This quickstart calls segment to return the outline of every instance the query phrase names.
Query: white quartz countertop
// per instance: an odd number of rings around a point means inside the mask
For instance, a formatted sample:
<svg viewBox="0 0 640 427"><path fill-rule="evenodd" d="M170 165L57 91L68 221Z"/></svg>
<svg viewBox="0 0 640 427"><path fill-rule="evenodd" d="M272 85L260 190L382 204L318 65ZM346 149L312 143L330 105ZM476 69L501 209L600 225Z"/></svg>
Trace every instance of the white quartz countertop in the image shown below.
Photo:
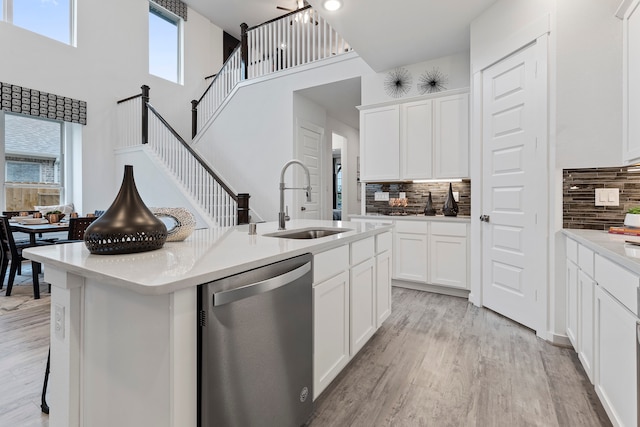
<svg viewBox="0 0 640 427"><path fill-rule="evenodd" d="M366 214L364 215L349 215L349 219L384 220L388 221L397 220L420 221L434 221L457 222L461 222L470 223L470 216L456 216L456 217L440 215L431 216L427 216L423 214L413 215L394 215L372 214Z"/></svg>
<svg viewBox="0 0 640 427"><path fill-rule="evenodd" d="M83 242L37 247L24 250L24 257L45 264L59 269L98 280L103 283L125 288L141 294L153 295L166 294L306 253L317 253L390 230L392 224L337 221L293 220L286 223L287 230L312 227L345 227L351 231L316 239L287 239L263 236L277 230L277 222L257 223L257 235L248 235L248 225L223 228L197 230L183 242L168 242L159 250L134 254L116 255L98 255L89 253Z"/></svg>
<svg viewBox="0 0 640 427"><path fill-rule="evenodd" d="M626 243L626 241L631 241L640 243L640 237L607 233L607 231L574 229L563 229L562 233L587 247L595 252L640 275L640 247Z"/></svg>

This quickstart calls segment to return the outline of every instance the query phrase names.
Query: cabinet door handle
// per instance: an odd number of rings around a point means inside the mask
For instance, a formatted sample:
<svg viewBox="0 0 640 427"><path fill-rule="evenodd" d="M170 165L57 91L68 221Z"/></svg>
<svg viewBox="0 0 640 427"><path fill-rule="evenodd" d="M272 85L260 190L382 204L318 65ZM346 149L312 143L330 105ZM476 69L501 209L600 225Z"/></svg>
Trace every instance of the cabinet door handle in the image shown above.
<svg viewBox="0 0 640 427"><path fill-rule="evenodd" d="M488 215L481 215L479 219L480 219L481 222L488 222L486 223L490 222L490 216Z"/></svg>

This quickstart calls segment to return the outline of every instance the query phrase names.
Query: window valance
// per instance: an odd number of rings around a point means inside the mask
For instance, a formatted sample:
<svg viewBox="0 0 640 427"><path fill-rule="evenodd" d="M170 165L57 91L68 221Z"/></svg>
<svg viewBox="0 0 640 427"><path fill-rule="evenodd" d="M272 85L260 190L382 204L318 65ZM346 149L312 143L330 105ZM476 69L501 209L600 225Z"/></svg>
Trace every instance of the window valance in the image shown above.
<svg viewBox="0 0 640 427"><path fill-rule="evenodd" d="M83 101L19 86L7 83L0 82L1 106L1 110L14 112L32 116L48 118L87 125L87 103Z"/></svg>
<svg viewBox="0 0 640 427"><path fill-rule="evenodd" d="M187 21L187 12L188 8L186 4L179 0L151 0L151 1L168 10L180 17L185 21Z"/></svg>

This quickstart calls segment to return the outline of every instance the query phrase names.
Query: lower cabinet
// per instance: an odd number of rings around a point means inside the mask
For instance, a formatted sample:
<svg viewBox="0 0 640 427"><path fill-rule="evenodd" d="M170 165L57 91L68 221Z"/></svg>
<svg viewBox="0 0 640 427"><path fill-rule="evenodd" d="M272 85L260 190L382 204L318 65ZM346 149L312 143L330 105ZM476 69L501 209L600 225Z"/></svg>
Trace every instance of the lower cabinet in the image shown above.
<svg viewBox="0 0 640 427"><path fill-rule="evenodd" d="M619 426L636 426L638 421L637 392L636 329L637 320L635 316L601 287L596 285L595 292L595 335L596 339L595 370L595 390L601 401L613 424Z"/></svg>
<svg viewBox="0 0 640 427"><path fill-rule="evenodd" d="M594 303L595 281L583 271L578 271L578 301L579 311L578 346L577 348L578 356L588 376L592 383L594 382L593 370L594 350Z"/></svg>
<svg viewBox="0 0 640 427"><path fill-rule="evenodd" d="M345 271L313 287L314 313L314 395L314 399L338 374L347 364L350 359L349 284L349 273Z"/></svg>
<svg viewBox="0 0 640 427"><path fill-rule="evenodd" d="M376 294L375 269L375 259L372 258L351 268L350 297L350 320L351 354L357 353L371 337L376 330L376 313L375 298Z"/></svg>
<svg viewBox="0 0 640 427"><path fill-rule="evenodd" d="M394 251L395 255L394 264L394 278L405 280L421 282L427 282L428 278L427 263L428 245L427 238L427 234L401 232L396 230L394 240Z"/></svg>
<svg viewBox="0 0 640 427"><path fill-rule="evenodd" d="M467 272L467 251L466 224L460 223L447 223L435 222L431 224L430 239L430 278L429 283L444 286L464 289L468 289Z"/></svg>
<svg viewBox="0 0 640 427"><path fill-rule="evenodd" d="M376 326L378 329L382 324L391 314L391 305L392 301L391 296L391 282L392 260L391 251L388 250L376 256L376 313L377 317Z"/></svg>
<svg viewBox="0 0 640 427"><path fill-rule="evenodd" d="M566 281L566 296L567 300L566 311L566 333L574 348L574 349L578 349L578 343L577 339L578 335L578 311L579 307L578 300L578 267L572 260L567 260Z"/></svg>
<svg viewBox="0 0 640 427"><path fill-rule="evenodd" d="M314 283L313 287L314 327L314 375L313 396L314 400L323 391L374 334L391 312L391 231L358 241L314 255Z"/></svg>

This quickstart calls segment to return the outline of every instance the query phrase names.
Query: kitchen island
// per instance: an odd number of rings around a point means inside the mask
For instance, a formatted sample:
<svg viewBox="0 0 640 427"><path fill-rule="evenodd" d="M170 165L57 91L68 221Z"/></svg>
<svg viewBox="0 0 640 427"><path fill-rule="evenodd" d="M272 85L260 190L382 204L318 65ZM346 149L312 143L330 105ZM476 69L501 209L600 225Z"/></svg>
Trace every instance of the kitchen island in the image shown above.
<svg viewBox="0 0 640 427"><path fill-rule="evenodd" d="M161 250L129 255L91 255L82 242L25 250L25 256L44 265L46 281L52 284L51 311L51 334L50 425L54 427L137 425L184 427L196 426L197 389L196 287L201 284L306 253L316 256L342 247L359 249L361 242L373 245L378 236L389 235L391 225L387 223L363 223L301 220L287 222L287 229L315 227L344 227L349 231L318 239L298 240L264 236L277 230L277 223L257 224L258 235L248 235L248 225L226 228L198 230L184 242L168 242ZM314 260L314 274L322 272Z"/></svg>

